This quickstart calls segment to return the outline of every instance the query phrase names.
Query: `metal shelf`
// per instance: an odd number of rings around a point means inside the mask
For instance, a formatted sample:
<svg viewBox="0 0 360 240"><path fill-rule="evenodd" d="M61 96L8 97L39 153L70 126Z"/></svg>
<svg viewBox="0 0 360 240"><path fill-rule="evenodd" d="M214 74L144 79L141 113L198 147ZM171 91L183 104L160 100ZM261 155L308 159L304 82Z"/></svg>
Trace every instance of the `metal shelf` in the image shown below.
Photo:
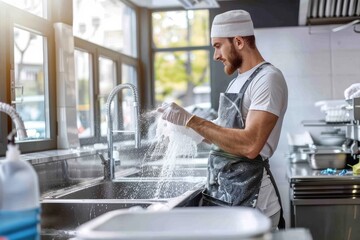
<svg viewBox="0 0 360 240"><path fill-rule="evenodd" d="M303 126L312 127L339 127L346 126L350 124L350 122L338 122L334 123L330 122L326 122L325 120L304 120L300 122Z"/></svg>

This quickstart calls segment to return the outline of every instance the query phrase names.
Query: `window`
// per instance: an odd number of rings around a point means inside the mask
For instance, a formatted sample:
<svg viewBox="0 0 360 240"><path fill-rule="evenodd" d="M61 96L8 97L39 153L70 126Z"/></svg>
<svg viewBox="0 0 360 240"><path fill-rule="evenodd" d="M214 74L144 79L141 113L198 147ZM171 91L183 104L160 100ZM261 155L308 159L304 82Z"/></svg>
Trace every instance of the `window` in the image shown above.
<svg viewBox="0 0 360 240"><path fill-rule="evenodd" d="M79 138L82 145L107 141L107 123L106 102L110 93L114 87L122 83L130 82L137 86L138 70L138 59L134 57L137 51L136 46L136 30L135 11L121 1L101 0L73 0L74 21L73 28L75 39L75 61L77 84L77 110ZM112 101L113 130L121 129L130 130L133 124L132 118L129 118L132 110L132 103L133 99L129 90L125 89ZM132 136L125 137L123 133L115 133L114 141L132 138Z"/></svg>
<svg viewBox="0 0 360 240"><path fill-rule="evenodd" d="M111 49L134 57L137 55L136 48L136 18L135 11L120 1L104 0L101 1L97 0L74 0L73 4L74 16L74 35L83 39Z"/></svg>
<svg viewBox="0 0 360 240"><path fill-rule="evenodd" d="M130 131L135 129L135 122L133 119L134 113L135 115L133 104L134 99L130 91L124 91L122 97L123 95L122 102L122 110L123 128ZM137 75L136 68L133 66L125 64L122 64L122 83L130 83L136 86L138 85L137 82Z"/></svg>
<svg viewBox="0 0 360 240"><path fill-rule="evenodd" d="M170 48L192 46L205 46L209 45L209 33L208 29L209 27L208 23L209 21L208 10L199 10L197 11L178 11L156 12L152 13L153 35L153 41L156 48Z"/></svg>
<svg viewBox="0 0 360 240"><path fill-rule="evenodd" d="M77 113L78 130L81 144L90 144L106 140L106 128L102 127L106 125L106 117L103 113L107 95L113 87L123 82L123 77L131 76L129 81L137 82L138 61L137 57L137 27L135 10L127 5L126 1L98 0L76 0L63 2L43 0L0 0L0 85L0 101L13 105L24 120L29 138L18 142L23 153L52 149L56 149L57 145L56 130L65 131L65 129L56 129L56 113L57 109L56 100L56 56L54 34L54 21L48 11L64 13L69 3L73 4L73 28L75 36L75 65ZM6 137L14 125L6 115L0 114L0 156L5 154L7 141ZM117 116L115 123L117 128L123 124L121 102L115 101L114 106ZM57 21L68 21L72 15L62 14L57 17ZM122 74L122 64L127 64L132 69Z"/></svg>
<svg viewBox="0 0 360 240"><path fill-rule="evenodd" d="M107 117L106 108L106 102L109 95L111 91L116 85L116 65L115 61L112 60L104 57L100 57L99 60L99 89L101 98L100 99L100 128L101 136L106 136L107 134L107 122L106 115ZM113 125L114 123L113 129L117 129L117 119L115 116L113 119ZM112 107L117 104L115 100L112 105Z"/></svg>
<svg viewBox="0 0 360 240"><path fill-rule="evenodd" d="M209 102L210 90L208 86L209 80L209 51L203 50L194 50L192 51L158 52L155 55L155 77L156 101L161 102L180 101L185 106L205 102ZM205 89L200 93L200 89Z"/></svg>
<svg viewBox="0 0 360 240"><path fill-rule="evenodd" d="M210 50L209 41L210 41L208 24L209 18L207 10L197 10L195 11L178 11L156 12L152 14L153 33L154 55L155 97L156 105L169 101L175 101L184 106L206 102L210 102L210 58L209 54Z"/></svg>
<svg viewBox="0 0 360 240"><path fill-rule="evenodd" d="M0 83L3 87L1 93L0 101L12 105L17 111L24 122L28 138L20 140L21 139L15 139L20 146L22 152L29 152L52 149L56 148L56 109L55 88L56 84L54 44L54 35L53 22L45 18L47 15L47 1L43 0L39 1L0 1L0 25L1 29L0 54L0 69L2 73L0 76ZM7 135L16 125L7 117L1 117L0 128L1 126L0 145L0 155L5 154L6 140Z"/></svg>
<svg viewBox="0 0 360 240"><path fill-rule="evenodd" d="M14 31L14 76L15 78L12 87L12 99L16 99L12 102L22 118L28 135L28 140L33 139L44 139L50 137L49 122L49 115L46 109L48 109L48 92L46 88L47 77L45 68L46 52L45 44L47 39L31 31L24 30L15 26Z"/></svg>
<svg viewBox="0 0 360 240"><path fill-rule="evenodd" d="M126 64L122 64L122 83L130 83L136 86L138 85L137 82L137 75L136 68L137 67Z"/></svg>
<svg viewBox="0 0 360 240"><path fill-rule="evenodd" d="M46 7L46 2L48 1L40 0L0 0L8 4L18 8L22 10L24 10L30 13L40 17L47 18L47 11L45 11Z"/></svg>
<svg viewBox="0 0 360 240"><path fill-rule="evenodd" d="M77 87L77 94L76 98L77 102L77 123L79 138L86 138L95 136L94 125L94 103L92 95L93 93L93 75L92 68L93 70L92 58L91 54L81 50L75 50L75 72Z"/></svg>

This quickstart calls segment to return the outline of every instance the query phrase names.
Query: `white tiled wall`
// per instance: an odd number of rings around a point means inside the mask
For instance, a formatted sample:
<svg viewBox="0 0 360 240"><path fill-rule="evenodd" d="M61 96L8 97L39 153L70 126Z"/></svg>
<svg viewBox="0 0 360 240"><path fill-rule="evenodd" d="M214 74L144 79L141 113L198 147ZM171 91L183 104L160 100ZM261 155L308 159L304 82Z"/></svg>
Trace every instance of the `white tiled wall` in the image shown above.
<svg viewBox="0 0 360 240"><path fill-rule="evenodd" d="M289 92L289 104L286 116L284 122L283 130L277 154L284 154L287 150L286 132L301 132L309 129L302 127L300 123L303 119L311 120L324 118L324 116L314 104L317 101L331 99L342 99L344 90L353 83L360 82L360 34L354 32L352 27L335 33L330 30L336 26L326 25L328 26L298 27L268 28L264 29L256 29L255 33L257 41L257 45L264 58L280 69L283 73L287 81Z"/></svg>

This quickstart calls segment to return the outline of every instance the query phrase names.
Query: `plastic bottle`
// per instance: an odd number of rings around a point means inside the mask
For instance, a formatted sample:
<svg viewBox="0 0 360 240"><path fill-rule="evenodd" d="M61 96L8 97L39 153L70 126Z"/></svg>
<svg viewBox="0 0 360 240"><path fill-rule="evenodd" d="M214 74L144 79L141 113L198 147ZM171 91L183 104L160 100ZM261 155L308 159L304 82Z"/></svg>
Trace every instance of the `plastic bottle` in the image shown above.
<svg viewBox="0 0 360 240"><path fill-rule="evenodd" d="M17 145L15 145L13 139L8 146L8 150L6 153L6 159L0 163L0 239L15 240L35 240L40 239L40 214L39 187L37 174L29 162L20 160L20 152Z"/></svg>

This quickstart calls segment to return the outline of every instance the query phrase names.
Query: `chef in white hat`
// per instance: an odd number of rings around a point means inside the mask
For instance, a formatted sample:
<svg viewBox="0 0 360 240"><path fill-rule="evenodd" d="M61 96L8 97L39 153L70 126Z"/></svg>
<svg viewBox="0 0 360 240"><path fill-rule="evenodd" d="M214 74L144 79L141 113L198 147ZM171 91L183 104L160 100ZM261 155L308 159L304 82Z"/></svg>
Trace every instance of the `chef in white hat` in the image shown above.
<svg viewBox="0 0 360 240"><path fill-rule="evenodd" d="M162 114L162 118L172 123L190 128L203 137L205 141L212 144L212 149L209 156L208 177L201 204L203 206L246 206L257 208L272 220L273 228L283 228L285 224L282 217L282 211L280 197L269 167L269 159L277 148L283 120L287 108L288 94L287 86L283 75L280 70L264 60L256 46L253 23L250 14L243 10L233 10L217 15L213 20L211 30L211 40L214 51L214 60L222 62L226 74L230 75L237 71L237 76L229 83L225 92L220 94L220 99L218 113L219 118L212 122L191 114L173 102L159 109Z"/></svg>

